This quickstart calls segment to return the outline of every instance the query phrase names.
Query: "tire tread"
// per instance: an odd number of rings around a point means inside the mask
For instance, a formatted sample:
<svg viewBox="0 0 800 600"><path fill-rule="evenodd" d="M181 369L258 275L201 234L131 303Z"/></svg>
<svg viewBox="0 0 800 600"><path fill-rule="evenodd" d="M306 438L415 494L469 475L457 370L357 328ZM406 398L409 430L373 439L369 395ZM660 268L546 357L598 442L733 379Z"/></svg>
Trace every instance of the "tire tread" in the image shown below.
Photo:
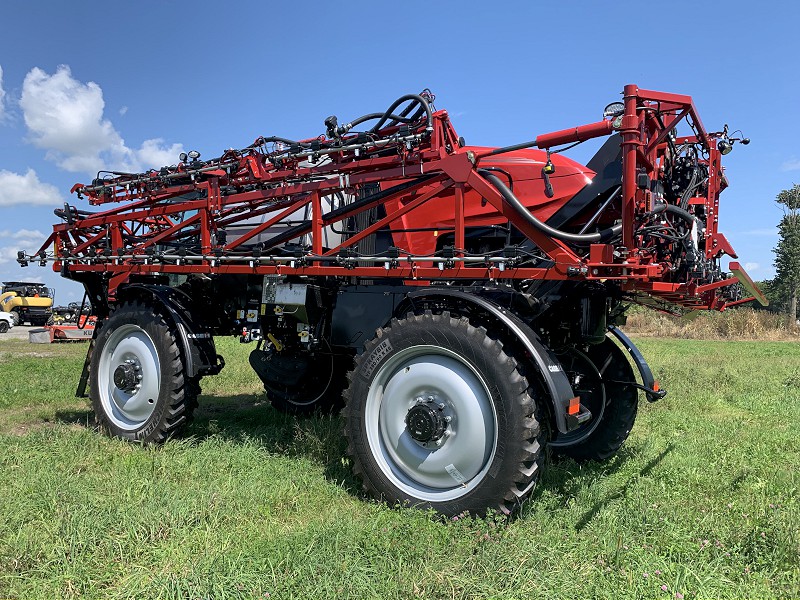
<svg viewBox="0 0 800 600"><path fill-rule="evenodd" d="M506 374L505 386L512 397L508 399L514 412L522 417L509 423L510 439L503 440L507 455L497 469L498 477L485 476L481 498L485 498L488 492L495 500L477 505L462 497L451 502L436 503L417 501L415 505L436 510L450 517L465 511L475 514L482 514L493 509L508 516L517 511L531 495L546 460L545 444L546 430L542 423L532 387L521 370L518 362L500 338L491 337L484 327L472 324L466 316L454 317L447 311L436 313L426 311L420 314L410 313L402 320L393 318L387 326L377 330L375 336L365 344L364 352L356 358L354 368L346 375L349 385L344 392L344 434L347 441L347 453L352 458L353 472L361 479L363 489L377 499L395 503L409 500L402 495L384 487L381 478L369 476L372 469L365 468L365 460L370 460L368 448L359 449L359 441L354 433L360 424L360 415L354 414L354 392L358 386L357 375L365 360L383 339L404 328L409 328L421 339L417 342L444 346L437 338L437 326L447 327L454 331L461 330L473 343L452 348L466 358L479 351L497 361L500 370ZM495 388L498 382L486 382Z"/></svg>
<svg viewBox="0 0 800 600"><path fill-rule="evenodd" d="M100 428L113 436L144 443L162 444L171 438L177 436L191 419L194 409L198 406L197 398L200 392L199 377L188 379L184 376L185 369L174 330L164 316L152 304L135 301L126 301L117 307L106 322L105 326L119 314L132 313L143 323L152 322L163 333L166 343L166 354L164 362L171 375L166 407L159 413L153 413L159 420L155 428L141 439L137 437L138 430L129 432L115 427L103 410L97 392L89 387L95 415L95 422ZM103 348L94 348L90 369L90 382L95 379L98 362Z"/></svg>

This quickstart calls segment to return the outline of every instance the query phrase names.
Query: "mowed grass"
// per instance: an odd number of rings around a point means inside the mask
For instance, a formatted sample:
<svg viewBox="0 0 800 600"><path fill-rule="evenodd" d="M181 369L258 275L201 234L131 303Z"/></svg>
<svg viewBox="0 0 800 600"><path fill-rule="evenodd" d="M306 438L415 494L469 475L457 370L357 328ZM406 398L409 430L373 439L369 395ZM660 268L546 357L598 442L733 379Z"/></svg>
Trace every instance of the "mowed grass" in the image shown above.
<svg viewBox="0 0 800 600"><path fill-rule="evenodd" d="M719 342L645 339L640 345L669 395L657 404L642 403L634 432L617 457L604 465L554 461L519 518L448 521L417 510L389 507L364 499L345 459L338 418L290 419L271 410L245 360L250 347L225 339L218 344L229 364L220 376L204 380L201 407L187 437L158 448L137 447L95 433L87 402L73 397L86 346L35 346L22 342L0 341L0 597L37 598L675 598L791 598L800 596L800 506L798 502L800 451L800 345L792 342Z"/></svg>

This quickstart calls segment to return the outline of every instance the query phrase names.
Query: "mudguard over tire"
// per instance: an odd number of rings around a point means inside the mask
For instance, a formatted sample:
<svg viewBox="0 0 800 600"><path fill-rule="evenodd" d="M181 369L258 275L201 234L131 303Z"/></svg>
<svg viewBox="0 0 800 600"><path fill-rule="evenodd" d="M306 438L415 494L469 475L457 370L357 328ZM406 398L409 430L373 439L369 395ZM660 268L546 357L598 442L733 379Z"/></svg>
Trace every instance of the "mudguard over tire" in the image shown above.
<svg viewBox="0 0 800 600"><path fill-rule="evenodd" d="M431 508L450 517L464 512L483 514L493 509L509 515L529 496L542 470L547 439L546 428L540 425L535 398L515 359L504 350L502 341L489 337L484 329L471 325L467 318L452 318L448 312L437 314L428 313L392 320L390 326L379 330L356 361L345 396L345 432L355 471L370 494L389 503Z"/></svg>
<svg viewBox="0 0 800 600"><path fill-rule="evenodd" d="M90 371L90 396L97 424L113 436L133 441L153 443L161 443L178 433L189 420L200 392L199 378L187 379L184 373L184 366L175 333L163 316L152 305L140 302L128 302L119 307L103 325L93 350Z"/></svg>

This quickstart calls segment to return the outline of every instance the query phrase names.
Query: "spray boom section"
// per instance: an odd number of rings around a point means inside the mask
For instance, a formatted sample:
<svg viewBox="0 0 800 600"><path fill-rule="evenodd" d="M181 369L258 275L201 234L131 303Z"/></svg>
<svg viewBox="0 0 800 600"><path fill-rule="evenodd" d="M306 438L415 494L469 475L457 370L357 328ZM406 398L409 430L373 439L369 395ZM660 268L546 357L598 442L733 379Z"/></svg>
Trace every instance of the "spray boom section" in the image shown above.
<svg viewBox="0 0 800 600"><path fill-rule="evenodd" d="M721 270L721 258L737 256L719 228L720 193L729 185L720 160L737 144L750 141L727 131L707 133L690 96L645 90L627 84L620 101L608 105L597 122L543 134L530 141L503 147L470 146L459 137L446 110L436 110L431 91L401 96L386 109L344 122L334 115L323 120L324 134L299 140L263 135L244 148L227 150L217 158L203 160L199 152L182 153L177 164L139 173L101 172L91 183L74 185L71 193L102 210L95 212L67 203L55 213L62 219L36 254L18 254L20 264L50 262L65 276L78 279L89 272L101 276L110 296L133 278L162 274L241 274L317 276L455 283L485 280L518 286L541 280L592 281L611 286L631 300L674 312L690 309L721 309L763 296L750 281L746 298L739 282L750 280L737 264L734 275ZM607 141L586 167L569 159L562 152L587 140L606 136ZM376 235L388 242L375 245Z"/></svg>

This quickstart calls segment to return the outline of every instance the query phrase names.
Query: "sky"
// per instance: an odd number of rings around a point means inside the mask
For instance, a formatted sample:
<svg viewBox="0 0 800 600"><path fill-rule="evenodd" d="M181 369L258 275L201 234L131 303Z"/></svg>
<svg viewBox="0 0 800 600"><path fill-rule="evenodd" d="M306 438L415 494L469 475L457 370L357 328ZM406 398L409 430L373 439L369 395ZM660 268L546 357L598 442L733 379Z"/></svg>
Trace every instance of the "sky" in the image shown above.
<svg viewBox="0 0 800 600"><path fill-rule="evenodd" d="M260 2L48 1L5 4L0 34L0 280L43 280L57 289L57 305L81 299L82 288L45 268L16 266L16 250L36 250L58 221L52 211L67 201L85 210L89 205L68 193L75 182L88 183L100 168L136 170L176 163L180 151L196 149L206 158L219 156L226 148L246 146L261 134L303 139L324 132L323 119L334 113L342 122L365 113L382 111L401 94L429 88L436 94L436 107L448 109L456 129L470 144L499 146L529 140L538 134L600 120L603 106L618 99L624 85L692 95L707 130L740 129L753 143L737 147L723 160L731 186L721 198L720 226L755 280L774 277L773 254L781 212L773 200L778 192L800 181L800 78L796 34L800 3L789 1L665 2L440 2ZM586 162L592 149L580 147L567 156Z"/></svg>

